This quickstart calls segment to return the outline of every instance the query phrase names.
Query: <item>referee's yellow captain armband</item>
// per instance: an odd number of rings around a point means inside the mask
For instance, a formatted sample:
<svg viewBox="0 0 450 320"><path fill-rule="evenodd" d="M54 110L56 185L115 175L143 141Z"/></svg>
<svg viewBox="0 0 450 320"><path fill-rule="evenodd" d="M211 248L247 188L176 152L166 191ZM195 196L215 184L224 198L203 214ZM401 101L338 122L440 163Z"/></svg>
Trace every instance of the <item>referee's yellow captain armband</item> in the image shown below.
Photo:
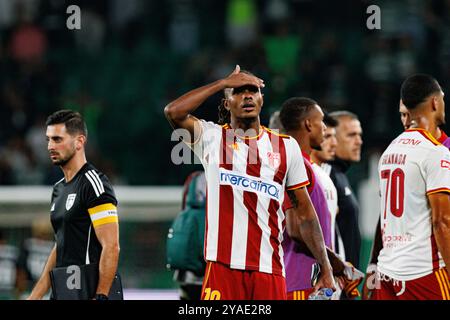
<svg viewBox="0 0 450 320"><path fill-rule="evenodd" d="M91 208L89 208L88 211L89 214L92 222L95 228L96 227L105 224L114 223L118 223L118 219L117 210L116 206L111 203L107 203Z"/></svg>

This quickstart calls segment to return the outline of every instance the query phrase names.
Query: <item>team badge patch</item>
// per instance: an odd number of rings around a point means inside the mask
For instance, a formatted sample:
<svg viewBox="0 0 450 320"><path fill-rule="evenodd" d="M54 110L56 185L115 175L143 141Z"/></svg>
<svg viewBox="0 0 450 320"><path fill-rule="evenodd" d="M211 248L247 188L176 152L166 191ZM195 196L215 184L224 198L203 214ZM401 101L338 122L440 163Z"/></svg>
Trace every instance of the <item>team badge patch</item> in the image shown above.
<svg viewBox="0 0 450 320"><path fill-rule="evenodd" d="M69 194L66 201L66 205L65 206L67 211L70 210L70 209L73 205L75 201L76 196L75 192L74 194Z"/></svg>
<svg viewBox="0 0 450 320"><path fill-rule="evenodd" d="M269 165L273 168L276 169L280 166L281 162L281 158L280 153L272 152L267 152L267 156L269 161Z"/></svg>

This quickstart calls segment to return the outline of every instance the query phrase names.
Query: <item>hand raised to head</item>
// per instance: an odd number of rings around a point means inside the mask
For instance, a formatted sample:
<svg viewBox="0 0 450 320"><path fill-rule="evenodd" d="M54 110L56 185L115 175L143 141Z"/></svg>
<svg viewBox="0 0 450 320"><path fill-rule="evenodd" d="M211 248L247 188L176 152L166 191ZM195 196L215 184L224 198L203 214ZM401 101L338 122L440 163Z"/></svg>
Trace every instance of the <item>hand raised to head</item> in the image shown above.
<svg viewBox="0 0 450 320"><path fill-rule="evenodd" d="M246 85L251 85L255 86L259 88L263 88L265 86L263 80L253 75L246 73L240 71L240 67L241 66L237 65L236 66L232 73L227 77L223 79L225 88L235 88L240 87Z"/></svg>

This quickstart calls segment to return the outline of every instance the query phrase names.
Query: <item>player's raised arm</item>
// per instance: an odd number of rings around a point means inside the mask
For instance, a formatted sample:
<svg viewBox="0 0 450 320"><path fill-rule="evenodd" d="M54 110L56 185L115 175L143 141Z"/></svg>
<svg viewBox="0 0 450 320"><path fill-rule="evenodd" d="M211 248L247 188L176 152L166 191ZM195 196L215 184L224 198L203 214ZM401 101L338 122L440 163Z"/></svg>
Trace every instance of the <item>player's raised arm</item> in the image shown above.
<svg viewBox="0 0 450 320"><path fill-rule="evenodd" d="M288 194L293 207L290 210L289 218L287 220L287 230L290 237L297 241L303 241L311 252L320 265L322 271L321 276L315 287L316 290L327 287L335 290L332 268L328 259L322 231L314 208L305 187L288 191Z"/></svg>
<svg viewBox="0 0 450 320"><path fill-rule="evenodd" d="M168 120L174 128L183 128L188 130L191 135L191 141L185 141L188 142L194 142L198 136L200 126L196 125L197 119L192 114L206 99L218 92L227 88L235 88L247 85L253 85L259 87L264 87L263 80L246 73L240 73L240 67L237 65L234 71L227 77L193 90L181 96L167 105L164 110L166 116Z"/></svg>

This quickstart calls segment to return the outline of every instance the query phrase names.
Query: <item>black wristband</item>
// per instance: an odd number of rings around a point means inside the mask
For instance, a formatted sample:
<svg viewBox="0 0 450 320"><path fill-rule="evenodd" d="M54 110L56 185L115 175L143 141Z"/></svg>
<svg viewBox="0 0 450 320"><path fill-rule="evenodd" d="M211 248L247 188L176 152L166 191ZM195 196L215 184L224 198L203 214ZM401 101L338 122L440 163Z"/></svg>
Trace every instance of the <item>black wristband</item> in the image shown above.
<svg viewBox="0 0 450 320"><path fill-rule="evenodd" d="M94 297L95 300L109 300L108 296L107 296L103 294L96 294Z"/></svg>

